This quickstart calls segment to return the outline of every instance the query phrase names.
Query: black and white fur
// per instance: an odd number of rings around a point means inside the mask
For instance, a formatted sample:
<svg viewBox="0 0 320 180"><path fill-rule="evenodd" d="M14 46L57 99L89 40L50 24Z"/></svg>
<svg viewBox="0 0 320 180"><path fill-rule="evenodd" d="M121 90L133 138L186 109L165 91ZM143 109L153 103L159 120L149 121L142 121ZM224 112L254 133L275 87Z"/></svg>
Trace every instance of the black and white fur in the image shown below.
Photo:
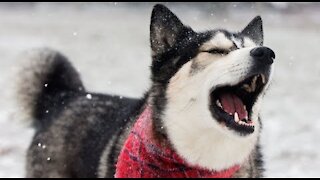
<svg viewBox="0 0 320 180"><path fill-rule="evenodd" d="M152 86L142 99L123 98L119 96L87 92L84 87L77 72L72 66L65 56L53 50L44 48L27 52L23 55L27 61L21 71L18 92L20 102L29 118L34 120L36 132L28 151L26 172L28 177L113 177L115 172L115 164L122 145L133 123L147 104L151 106L153 114L154 132L159 140L168 139L173 148L188 162L206 168L217 170L228 168L236 164L241 164L241 169L234 177L261 177L263 170L262 158L259 146L259 136L261 128L261 123L259 119L260 105L266 86L257 99L252 111L252 119L256 124L254 133L243 137L232 131L221 127L212 115L208 107L209 94L213 88L223 85L232 85L237 84L255 71L256 62L250 55L250 50L263 45L262 21L260 17L256 17L242 31L233 33L222 29L217 29L199 33L186 26L168 9L162 5L156 5L152 12L150 30L150 41L152 53L152 61L151 72ZM213 54L207 52L213 48L227 49L231 51L226 55Z"/></svg>

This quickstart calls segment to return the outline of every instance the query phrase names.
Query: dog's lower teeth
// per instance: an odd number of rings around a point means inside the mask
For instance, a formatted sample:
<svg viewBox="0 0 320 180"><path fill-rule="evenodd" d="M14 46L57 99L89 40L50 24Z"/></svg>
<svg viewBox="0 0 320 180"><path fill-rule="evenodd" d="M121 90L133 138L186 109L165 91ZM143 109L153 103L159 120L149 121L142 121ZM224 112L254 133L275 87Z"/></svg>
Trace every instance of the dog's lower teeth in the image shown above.
<svg viewBox="0 0 320 180"><path fill-rule="evenodd" d="M235 112L234 117L235 122L239 122L240 121L239 118L238 114L239 113Z"/></svg>
<svg viewBox="0 0 320 180"><path fill-rule="evenodd" d="M240 125L250 127L254 127L253 122L247 118L241 120L240 121L239 116L237 112L235 112L234 117L235 122Z"/></svg>
<svg viewBox="0 0 320 180"><path fill-rule="evenodd" d="M217 106L221 108L222 108L222 106L219 100L217 100L216 103Z"/></svg>

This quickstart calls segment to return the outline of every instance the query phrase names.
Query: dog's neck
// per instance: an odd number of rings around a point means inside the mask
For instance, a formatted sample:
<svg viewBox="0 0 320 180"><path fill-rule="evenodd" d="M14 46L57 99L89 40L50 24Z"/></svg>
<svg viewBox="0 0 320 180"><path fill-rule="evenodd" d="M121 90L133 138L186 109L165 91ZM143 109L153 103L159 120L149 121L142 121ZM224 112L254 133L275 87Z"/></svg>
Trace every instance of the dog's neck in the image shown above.
<svg viewBox="0 0 320 180"><path fill-rule="evenodd" d="M152 112L150 106L146 106L142 114L140 114L123 146L117 161L115 178L145 178L168 177L176 178L195 177L193 178L202 177L206 177L210 178L217 177L232 177L241 167L237 165L222 171L213 171L190 165L177 154L171 147L169 143L164 144L160 144L154 137L152 125Z"/></svg>

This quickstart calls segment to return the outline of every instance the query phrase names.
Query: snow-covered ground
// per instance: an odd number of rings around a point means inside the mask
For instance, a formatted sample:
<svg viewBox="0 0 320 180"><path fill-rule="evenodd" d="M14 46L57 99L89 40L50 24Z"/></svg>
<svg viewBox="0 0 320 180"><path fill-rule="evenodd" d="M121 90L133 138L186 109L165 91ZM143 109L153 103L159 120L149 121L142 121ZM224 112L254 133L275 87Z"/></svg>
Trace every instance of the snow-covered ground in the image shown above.
<svg viewBox="0 0 320 180"><path fill-rule="evenodd" d="M149 21L152 5L135 4L127 6L120 3L99 4L81 6L42 3L34 6L28 6L18 7L0 4L0 87L2 88L0 102L0 177L24 177L25 153L34 132L25 122L21 122L12 96L14 79L14 71L18 65L16 56L23 51L35 47L51 47L61 51L68 56L73 64L80 72L85 85L88 90L99 92L120 94L138 98L148 89L150 81L149 76L150 55L149 44ZM313 177L320 176L320 120L319 116L320 98L320 35L320 18L319 7L309 11L301 9L295 13L286 10L268 12L258 4L245 11L235 2L233 11L211 11L208 7L202 8L193 4L174 4L168 5L181 19L184 23L188 24L196 30L205 30L210 28L223 27L233 30L241 30L255 15L260 14L264 20L265 40L265 45L271 47L276 53L274 80L269 92L264 100L262 116L264 125L262 141L266 164L266 177Z"/></svg>

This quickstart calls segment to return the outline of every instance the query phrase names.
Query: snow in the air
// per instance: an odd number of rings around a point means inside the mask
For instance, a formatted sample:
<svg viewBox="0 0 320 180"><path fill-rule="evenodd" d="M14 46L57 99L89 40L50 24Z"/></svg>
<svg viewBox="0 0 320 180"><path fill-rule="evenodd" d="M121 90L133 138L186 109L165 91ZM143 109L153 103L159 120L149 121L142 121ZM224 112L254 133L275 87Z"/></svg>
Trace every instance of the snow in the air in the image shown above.
<svg viewBox="0 0 320 180"><path fill-rule="evenodd" d="M87 94L86 97L88 99L92 99L92 95L91 94Z"/></svg>

